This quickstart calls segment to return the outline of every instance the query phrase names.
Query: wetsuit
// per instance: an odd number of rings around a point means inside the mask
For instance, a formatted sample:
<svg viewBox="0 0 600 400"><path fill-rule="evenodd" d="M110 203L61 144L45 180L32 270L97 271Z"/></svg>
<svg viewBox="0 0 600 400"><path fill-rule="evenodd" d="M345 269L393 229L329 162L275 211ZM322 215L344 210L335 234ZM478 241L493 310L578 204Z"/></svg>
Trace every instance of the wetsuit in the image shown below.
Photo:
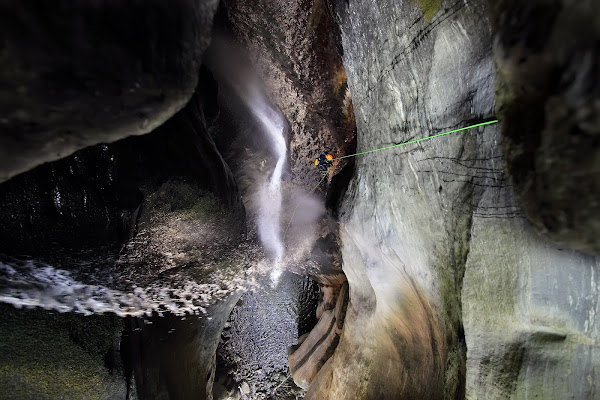
<svg viewBox="0 0 600 400"><path fill-rule="evenodd" d="M332 166L333 162L327 159L327 154L324 152L320 154L320 155L316 161L318 162L316 162L318 169L322 172L327 172L327 170Z"/></svg>

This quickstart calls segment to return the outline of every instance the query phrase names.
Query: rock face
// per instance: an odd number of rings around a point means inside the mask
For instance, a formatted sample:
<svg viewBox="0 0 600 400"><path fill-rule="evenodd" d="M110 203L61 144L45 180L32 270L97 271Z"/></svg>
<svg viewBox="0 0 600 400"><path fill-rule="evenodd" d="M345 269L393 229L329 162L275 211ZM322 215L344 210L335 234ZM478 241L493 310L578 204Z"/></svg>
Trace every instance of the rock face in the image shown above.
<svg viewBox="0 0 600 400"><path fill-rule="evenodd" d="M328 3L324 1L304 2L299 1L275 2L264 0L253 0L231 1L223 1L222 18L228 20L225 24L240 43L247 49L249 56L265 86L270 99L280 108L290 125L290 144L289 148L291 177L295 184L311 187L317 183L320 177L315 172L313 160L322 151L353 151L355 143L355 132L354 113L339 50L339 33L330 13Z"/></svg>
<svg viewBox="0 0 600 400"><path fill-rule="evenodd" d="M496 80L498 117L502 120L503 152L508 172L523 210L532 225L546 237L560 244L600 255L600 203L597 198L600 187L600 85L598 78L600 71L600 4L594 1L571 2L565 1L502 1L497 5L502 12L497 15L496 23L498 32L495 48L498 73Z"/></svg>
<svg viewBox="0 0 600 400"><path fill-rule="evenodd" d="M288 263L319 281L323 294L314 329L302 336L294 307L305 295L297 277L288 292L247 293L235 308L240 292L226 299L227 285L263 256L253 243L255 228L246 224L257 210L254 186L269 180L275 157L262 140L256 114L233 82L221 85L231 72L216 68L217 83L206 68L198 70L217 2L131 0L124 3L60 1L52 6L0 0L1 61L0 137L0 291L13 282L19 268L5 265L4 255L40 260L27 265L40 280L27 283L34 287L55 270L41 267L44 261L90 277L105 274L121 283L155 283L169 305L205 299L206 293L174 298L165 276L205 283L223 300L209 308L207 319L172 316L127 321L122 349L115 340L124 328L109 317L85 321L35 311L1 313L0 396L19 386L28 397L73 398L212 398L220 334L233 308L222 349L229 375L239 374L232 388L224 377L219 388L223 397L297 397L285 362L299 385L308 388L305 399L593 399L600 393L595 370L600 363L600 259L587 253L598 252L598 14L592 1L440 0L290 1L224 0L218 12L218 35L231 35L244 46L265 85L266 97L283 113L290 168L283 177L284 208L289 209L321 179L311 162L322 149L338 156L388 146L499 117L501 123L339 161L307 204L312 214L301 222L284 212L294 226L285 240ZM67 282L66 294L90 299L63 274L45 283ZM149 135L91 147L57 161L81 147L152 131ZM56 396L46 390L53 379L60 381ZM47 350L34 357L19 347ZM52 331L49 341L29 333ZM284 349L298 339L287 360Z"/></svg>
<svg viewBox="0 0 600 400"><path fill-rule="evenodd" d="M10 305L2 304L0 308L1 361L0 368L0 398L21 400L34 399L79 399L102 400L125 399L127 395L127 384L123 372L124 367L121 359L120 344L123 322L113 315L101 315L87 316L72 314L63 314L39 309L31 310L17 310Z"/></svg>
<svg viewBox="0 0 600 400"><path fill-rule="evenodd" d="M14 276L21 273L18 263L12 264L12 258L41 261L55 268L69 270L78 280L74 284L48 269L48 277L57 287L65 281L69 295L82 288L83 304L97 285L126 290L122 294L134 297L141 286L152 284L167 295L162 299L175 307L182 307L186 298L174 299L169 293L174 283L191 281L208 288L209 294L194 290L187 294L187 301L208 301L208 317L190 316L186 321L166 312L163 318L154 315L146 321L130 320L122 343L127 363L114 372L101 364L111 356L103 342L102 354L87 354L70 341L69 333L75 329L102 329L108 318L90 317L87 324L80 316L39 317L50 321L38 324L27 317L45 313L37 310L0 321L3 330L14 321L20 322L6 347L16 356L4 358L0 385L4 388L17 385L20 391L36 398L135 398L139 399L174 398L211 398L216 350L222 327L240 294L228 296L236 279L243 277L248 258L256 257L256 247L249 243L240 249L246 231L244 207L234 179L208 131L218 112L216 84L207 71L200 73L199 91L183 109L161 127L150 134L81 150L69 157L39 166L0 185L1 219L0 244L0 287L3 295L14 286ZM48 334L47 341L56 340L60 349L69 352L63 364L43 358L46 344L28 337L31 329ZM54 299L54 308L69 311L68 295L52 299L52 286L47 299L36 299L48 308ZM119 346L124 323L119 320L119 326L106 333L90 333L91 340L104 340L104 336L112 333ZM91 302L104 302L105 311L116 311L110 300L102 298ZM11 346L27 343L29 354L21 354ZM81 370L81 374L53 372L60 367ZM74 387L53 387L53 376L65 385L72 383ZM21 363L36 365L37 370L22 369ZM34 274L44 270L43 265L32 265ZM11 368L20 370L14 379L10 375ZM37 373L40 381L29 379ZM81 282L93 284L86 289ZM86 390L85 380L91 381Z"/></svg>
<svg viewBox="0 0 600 400"><path fill-rule="evenodd" d="M239 386L248 399L295 399L303 396L304 391L295 385L288 367L287 348L295 343L300 335L313 328L318 296L317 284L307 277L284 272L278 284L274 286L265 278L260 286L243 294L230 315L218 349L218 360L216 381L222 384L224 390L230 390L229 396L223 394L214 400L227 399L239 392ZM310 325L304 320L313 317Z"/></svg>
<svg viewBox="0 0 600 400"><path fill-rule="evenodd" d="M319 320L315 327L308 333L298 338L298 344L288 349L288 358L291 372L295 383L306 390L319 371L331 356L337 347L343 326L348 300L348 285L346 284L334 293L334 288L325 286L321 287L322 298L316 313Z"/></svg>
<svg viewBox="0 0 600 400"><path fill-rule="evenodd" d="M540 238L524 218L503 168L498 124L395 149L357 157L355 174L344 197L340 213L343 265L350 286L350 300L339 346L310 387L306 399L406 399L594 398L598 392L593 366L597 364L599 259L549 243ZM399 2L382 0L365 2L336 2L335 10L341 29L344 65L353 99L358 131L358 152L381 147L494 118L495 101L494 92L493 22L500 11L483 2ZM573 172L585 173L585 165L573 165ZM511 121L501 129L515 134ZM499 64L498 74L509 73Z"/></svg>
<svg viewBox="0 0 600 400"><path fill-rule="evenodd" d="M124 341L123 351L134 379L132 383L135 393L134 399L188 399L213 400L213 381L215 376L216 352L222 329L232 308L241 295L239 292L208 308L206 316L188 316L183 318L172 315L155 316L146 323L138 318L128 320L129 330Z"/></svg>
<svg viewBox="0 0 600 400"><path fill-rule="evenodd" d="M300 206L308 191L316 186L321 178L314 165L314 159L323 149L336 155L355 150L355 126L353 109L339 50L339 33L333 20L328 3L323 1L283 3L259 0L223 1L217 17L220 29L216 29L222 40L215 39L209 51L209 66L216 75L233 75L243 82L244 76L254 73L258 76L270 101L280 109L287 122L289 169L284 180L285 197L282 216L291 228L286 233L286 264L296 273L309 275L321 284L340 288L346 280L340 267L341 261L335 216L330 212L336 209L339 194L348 182L353 166L352 162L336 161L330 175L316 190L315 197L324 201L329 211L326 215L322 205L314 198L306 199L306 208ZM306 386L330 356L338 341L341 325L336 329L327 329L343 321L333 320L333 311L322 316L318 326L326 326L326 333L318 330L313 333L313 345L302 349L303 356L290 365L303 370L294 376ZM249 132L239 132L232 139L244 142L244 151L227 158L240 185L244 189L245 176L265 158L265 151L256 147L256 132L246 128ZM220 100L239 115L243 101L235 100L236 90L225 88L220 94ZM244 47L246 60L236 60L225 50L227 37ZM233 130L221 120L221 132ZM248 126L252 126L252 118L246 118ZM217 145L224 140L216 136ZM228 83L234 87L241 82ZM250 71L249 64L253 65L255 71ZM346 174L333 175L343 170ZM323 346L313 346L318 341ZM227 73L233 69L235 74Z"/></svg>
<svg viewBox="0 0 600 400"><path fill-rule="evenodd" d="M175 239L175 235L165 236L164 231L177 225L183 232L196 222L201 222L221 211L238 222L229 224L230 236L239 239L244 229L244 212L239 193L230 171L217 150L207 128L216 115L215 105L217 93L216 84L205 70L199 87L205 94L195 96L187 106L166 124L148 136L129 138L110 145L99 145L78 152L70 157L40 166L7 182L0 186L0 200L4 206L0 212L4 228L0 233L0 252L14 256L26 254L50 262L67 255L74 258L78 253L83 253L80 258L90 259L99 254L103 256L120 252L120 247L131 239L128 256L134 251L144 253L142 242L158 251L144 261L149 265L157 253L185 251L186 244L166 246L164 240ZM139 240L138 233L155 232L158 236L163 227L162 247L150 239ZM170 267L183 265L187 262L183 259ZM157 261L163 269L170 264ZM187 240L195 240L190 235Z"/></svg>
<svg viewBox="0 0 600 400"><path fill-rule="evenodd" d="M462 296L464 326L467 343L467 399L503 399L507 398L526 399L542 398L555 399L597 399L600 387L595 377L600 355L597 345L600 332L598 328L598 304L600 259L572 250L558 247L537 236L531 226L521 218L484 220L480 218L474 218L472 230L471 248L467 262ZM493 198L484 198L480 204L488 203Z"/></svg>
<svg viewBox="0 0 600 400"><path fill-rule="evenodd" d="M69 0L48 4L7 0L0 3L0 35L4 39L0 55L3 66L0 76L0 107L2 114L0 121L0 183L41 163L62 158L86 146L150 132L168 119L189 100L196 86L201 57L209 43L213 17L218 3L214 0L170 2L164 0L115 2L101 0L92 2Z"/></svg>

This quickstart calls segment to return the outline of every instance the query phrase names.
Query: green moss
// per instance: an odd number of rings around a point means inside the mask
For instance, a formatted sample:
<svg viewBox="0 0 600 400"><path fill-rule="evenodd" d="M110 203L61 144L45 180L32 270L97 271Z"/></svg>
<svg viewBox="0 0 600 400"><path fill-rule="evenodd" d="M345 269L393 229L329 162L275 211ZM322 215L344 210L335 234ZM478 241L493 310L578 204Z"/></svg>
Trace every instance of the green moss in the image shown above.
<svg viewBox="0 0 600 400"><path fill-rule="evenodd" d="M214 221L217 217L223 215L224 210L218 200L209 194L198 199L193 206L175 211L180 214L184 218L190 220L200 220L206 222Z"/></svg>
<svg viewBox="0 0 600 400"><path fill-rule="evenodd" d="M441 2L441 0L418 0L418 4L421 9L423 10L425 19L429 23L433 17L439 10Z"/></svg>
<svg viewBox="0 0 600 400"><path fill-rule="evenodd" d="M503 325L515 318L516 296L518 289L519 267L523 255L516 253L513 249L519 246L516 238L503 234L502 226L486 226L479 227L477 234L484 246L471 253L472 264L478 268L471 268L469 276L470 286L468 295L470 303L477 305L477 312L480 322Z"/></svg>
<svg viewBox="0 0 600 400"><path fill-rule="evenodd" d="M0 399L105 399L107 386L116 379L114 375L122 372L119 358L114 352L122 331L122 322L113 316L92 316L88 317L72 314L61 314L40 310L17 310L7 306L1 306L0 323ZM113 371L109 370L106 364L110 364Z"/></svg>

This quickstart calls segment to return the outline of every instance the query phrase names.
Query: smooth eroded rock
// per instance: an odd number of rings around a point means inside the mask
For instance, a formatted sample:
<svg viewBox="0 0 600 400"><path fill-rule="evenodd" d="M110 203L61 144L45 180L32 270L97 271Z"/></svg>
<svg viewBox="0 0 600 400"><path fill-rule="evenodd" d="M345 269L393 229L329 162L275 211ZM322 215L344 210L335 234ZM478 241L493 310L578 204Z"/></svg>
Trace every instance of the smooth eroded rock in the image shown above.
<svg viewBox="0 0 600 400"><path fill-rule="evenodd" d="M42 163L61 158L87 146L150 132L164 122L185 105L196 87L202 54L209 44L213 18L217 5L216 1L180 1L176 3L162 0L141 1L129 0L124 2L64 0L52 3L5 0L0 3L0 35L3 39L0 56L3 67L0 74L0 183Z"/></svg>
<svg viewBox="0 0 600 400"><path fill-rule="evenodd" d="M502 123L503 142L502 146L508 173L524 213L537 231L554 242L594 254L600 254L600 202L597 197L600 187L600 83L600 5L593 1L531 1L525 2L506 0L498 3L496 11L497 39L494 47L498 73L496 78L497 114Z"/></svg>

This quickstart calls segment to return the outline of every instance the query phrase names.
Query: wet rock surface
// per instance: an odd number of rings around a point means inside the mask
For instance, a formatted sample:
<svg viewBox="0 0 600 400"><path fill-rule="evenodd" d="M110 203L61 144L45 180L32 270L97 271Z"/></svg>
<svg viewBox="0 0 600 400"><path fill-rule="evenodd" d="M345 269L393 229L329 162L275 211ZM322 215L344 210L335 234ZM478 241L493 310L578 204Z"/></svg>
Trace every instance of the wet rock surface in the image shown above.
<svg viewBox="0 0 600 400"><path fill-rule="evenodd" d="M232 65L253 65L252 73L258 77L269 100L279 109L286 120L286 137L290 162L282 179L284 199L282 216L285 228L286 267L298 274L308 274L323 283L340 286L344 283L335 216L335 204L325 208L319 200L327 196L329 184L344 166L351 172L353 162L335 161L330 175L316 188L321 178L314 165L314 158L324 149L336 155L353 151L355 147L355 125L351 99L340 57L339 35L327 2L296 2L278 3L251 0L221 3L216 19L215 39L210 49L208 63L217 76L232 70ZM224 89L219 95L223 110L228 107L237 118L248 122L235 137L243 144L244 151L227 157L241 188L264 163L266 148L257 148L255 136L249 128L253 123L252 118L240 116L240 100L223 85ZM244 49L242 58L233 58L225 49L231 46L231 41ZM238 67L233 75L244 81L249 74L249 68ZM223 132L232 132L231 125L223 117L217 123ZM339 181L333 192L339 192L347 183L347 179ZM230 59L221 63L215 66L215 60ZM230 136L215 139L218 144ZM305 195L315 187L312 197ZM248 198L245 194L244 198L248 209Z"/></svg>
<svg viewBox="0 0 600 400"><path fill-rule="evenodd" d="M498 72L496 80L498 118L502 119L503 149L507 170L524 213L537 231L558 244L575 248L594 254L600 254L600 223L597 217L600 211L597 193L600 189L600 162L597 155L600 148L600 85L597 78L600 74L600 5L592 0L576 3L566 1L535 1L525 4L513 1L502 1L497 6L499 11L495 20L498 31L494 49Z"/></svg>
<svg viewBox="0 0 600 400"><path fill-rule="evenodd" d="M347 283L340 288L320 285L321 299L316 312L318 323L308 332L299 336L298 343L288 349L288 363L295 383L306 390L321 368L329 359L337 348L344 323L348 300L348 287Z"/></svg>
<svg viewBox="0 0 600 400"><path fill-rule="evenodd" d="M217 111L212 103L216 96L217 88L209 74L205 71L203 83L199 88L205 94L196 96L192 102L173 119L149 136L126 139L113 144L103 144L80 151L70 157L38 167L3 184L0 189L0 200L4 206L0 213L5 228L0 233L0 252L16 256L23 254L52 261L52 253L70 254L74 256L78 252L94 253L95 248L112 247L114 251L136 234L136 224L142 219L150 218L141 203L169 181L171 186L187 187L187 192L203 193L214 196L227 209L243 217L243 208L230 171L220 156L208 134L208 126ZM189 195L169 196L167 192L162 198L173 210L194 209L194 199ZM243 225L231 228L243 229ZM80 258L92 257L84 254Z"/></svg>
<svg viewBox="0 0 600 400"><path fill-rule="evenodd" d="M205 94L195 96L185 109L156 131L146 136L126 139L113 144L104 144L82 150L67 158L40 166L7 182L0 187L0 200L4 206L0 212L4 227L0 234L0 252L15 257L33 258L61 268L77 272L87 263L92 269L112 269L126 277L135 274L146 282L166 270L190 264L192 259L210 258L221 262L222 254L241 243L245 229L244 209L231 172L221 157L208 133L208 127L219 111L215 107L217 88L209 73L204 71L200 88ZM119 272L113 269L115 258L119 258ZM204 233L198 228L205 224Z"/></svg>
<svg viewBox="0 0 600 400"><path fill-rule="evenodd" d="M123 337L123 352L130 385L130 395L135 399L213 399L213 385L216 363L216 351L222 329L231 310L243 293L240 291L209 307L204 315L175 316L171 314L155 315L146 319L130 319L126 321L127 328Z"/></svg>
<svg viewBox="0 0 600 400"><path fill-rule="evenodd" d="M600 389L597 384L600 268L598 253L597 183L598 11L592 1L392 1L221 1L213 44L201 69L216 2L161 2L24 4L8 0L0 5L0 33L4 33L0 95L0 183L0 301L87 314L111 312L147 317L123 320L97 315L89 317L38 310L1 309L0 396L29 398L226 399L466 399L597 398ZM277 229L289 223L279 244L286 247L280 283L272 286L269 242L258 245L260 212L275 208L274 199L262 196L280 156L266 134L272 127L286 143L289 163L281 181L283 201ZM324 149L337 156L391 145L499 117L501 123L337 162L313 195L307 193L321 178L311 162ZM229 41L243 48L243 57L217 58L231 49ZM151 131L149 135L81 148ZM311 274L314 281L290 273Z"/></svg>
<svg viewBox="0 0 600 400"><path fill-rule="evenodd" d="M313 160L323 151L330 151L335 155L352 151L355 147L355 124L351 98L341 60L339 44L339 32L330 12L328 2L319 0L312 2L296 1L276 2L261 0L223 1L217 19L222 19L233 35L247 50L250 58L265 85L269 98L280 108L290 125L290 167L291 179L295 184L309 188L317 184L320 177L315 171ZM335 167L342 167L346 162L337 161Z"/></svg>
<svg viewBox="0 0 600 400"><path fill-rule="evenodd" d="M43 398L122 398L139 399L174 398L210 398L215 353L222 325L229 314L228 300L239 287L250 283L249 269L263 253L252 240L246 240L246 218L240 195L230 170L218 151L208 130L218 112L216 84L206 70L201 70L198 92L183 110L151 134L84 149L67 158L39 166L4 183L0 188L3 228L1 232L0 287L2 301L22 306L39 306L64 312L74 311L85 314L111 312L123 316L155 313L153 317L128 321L127 338L122 343L127 349L128 364L113 376L82 356L64 361L65 368L82 369L81 376L91 381L86 391L80 387L55 387L49 382L57 375L66 386L71 375L52 372L61 356L52 352L52 359L36 364L40 385L7 380L9 385L22 385L29 394ZM50 326L40 326L63 344L62 333L70 329L69 320L83 317L66 314ZM20 366L22 359L1 357L7 369ZM208 312L208 317L189 316L187 324L180 321L181 314ZM95 315L88 325L86 329L101 329ZM42 351L46 344L31 343L31 352ZM189 374L180 374L176 365L188 365ZM24 337L28 335L25 328L15 333ZM177 337L177 343L169 342L169 337ZM22 379L30 379L26 370Z"/></svg>
<svg viewBox="0 0 600 400"><path fill-rule="evenodd" d="M356 172L342 202L340 213L343 263L351 295L342 336L336 352L320 371L305 397L314 399L433 398L593 398L597 392L593 365L598 363L596 350L597 303L598 259L545 242L526 221L507 177L502 159L500 127L496 125L356 158ZM406 2L378 1L358 3L339 1L334 5L341 31L345 68L357 118L358 151L386 146L494 118L494 83L493 28L497 9L483 2ZM501 121L502 130L518 136L517 127ZM530 6L520 5L507 13L520 12ZM578 394L570 393L574 382L578 382ZM579 164L571 170L586 171Z"/></svg>
<svg viewBox="0 0 600 400"><path fill-rule="evenodd" d="M503 399L507 398L528 399L540 398L561 399L592 399L597 397L599 385L594 376L600 357L597 345L598 337L598 301L599 287L597 279L600 266L598 258L570 249L558 247L536 235L532 227L522 218L486 220L482 218L474 218L470 251L463 284L463 313L467 350L467 395L473 398ZM485 196L481 205L496 199Z"/></svg>
<svg viewBox="0 0 600 400"><path fill-rule="evenodd" d="M198 81L198 71L202 54L209 44L213 16L217 6L217 1L183 1L176 4L161 0L124 2L96 1L92 3L76 1L61 1L53 4L20 2L11 0L0 3L0 26L3 42L0 57L4 66L0 72L0 106L2 113L0 124L3 133L0 137L0 183L45 162L56 160L88 146L150 132L163 123L184 106L191 97Z"/></svg>
<svg viewBox="0 0 600 400"><path fill-rule="evenodd" d="M466 354L460 309L462 278L467 253L472 206L487 186L499 186L498 178L478 171L491 169L499 150L478 154L483 142L493 143L494 126L461 135L449 136L411 146L356 157L356 172L342 202L340 213L343 266L350 286L350 301L338 349L313 382L306 398L318 399L387 398L459 398L464 394ZM481 16L485 14L485 6L460 3L425 11L415 3L373 2L358 4L338 2L335 10L340 23L345 67L357 117L358 151L370 150L426 136L493 117L493 64L491 58L491 34Z"/></svg>

